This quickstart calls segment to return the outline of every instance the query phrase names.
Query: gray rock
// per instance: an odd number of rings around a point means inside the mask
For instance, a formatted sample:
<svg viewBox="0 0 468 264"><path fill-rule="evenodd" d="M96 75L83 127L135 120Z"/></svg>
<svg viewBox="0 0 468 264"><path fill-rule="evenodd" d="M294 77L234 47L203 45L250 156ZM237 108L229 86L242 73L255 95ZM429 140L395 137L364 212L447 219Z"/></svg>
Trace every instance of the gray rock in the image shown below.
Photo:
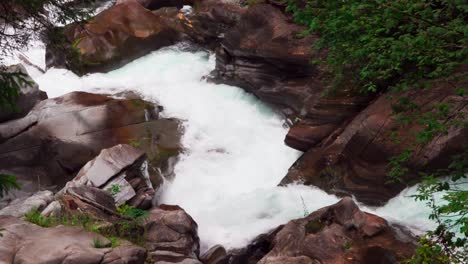
<svg viewBox="0 0 468 264"><path fill-rule="evenodd" d="M198 256L199 254L199 240L197 232L198 227L195 221L181 208L177 206L162 205L157 208L150 209L148 219L144 222L145 228L145 244L148 250L150 263L174 263L199 264Z"/></svg>
<svg viewBox="0 0 468 264"><path fill-rule="evenodd" d="M102 149L109 148L119 144L135 144L150 157L148 169L152 184L156 188L162 183L169 159L177 156L181 149L180 141L181 131L178 120L172 119L159 118L157 113L161 110L158 106L138 98L124 99L117 99L107 95L93 94L81 92L73 92L60 97L42 101L35 106L26 117L10 121L0 126L0 173L15 175L23 187L21 191L28 195L45 188L53 188L60 189L69 181L73 179L84 165L98 155Z"/></svg>
<svg viewBox="0 0 468 264"><path fill-rule="evenodd" d="M16 217L21 217L30 211L34 209L41 210L48 206L47 205L53 201L54 197L53 193L50 191L40 191L27 198L23 198L17 199L13 201L6 207L0 210L0 215L8 215Z"/></svg>
<svg viewBox="0 0 468 264"><path fill-rule="evenodd" d="M61 214L62 208L59 202L58 201L54 201L52 202L40 213L44 216L53 216Z"/></svg>
<svg viewBox="0 0 468 264"><path fill-rule="evenodd" d="M51 228L43 228L33 224L25 222L17 218L9 216L0 216L0 228L2 236L0 236L0 264L7 264L17 263L26 264L48 264L57 263L80 264L143 264L146 257L146 252L144 248L132 245L123 245L116 248L110 247L110 241L98 234L85 231L81 229L73 227L59 226ZM103 245L109 245L107 248L94 248L94 242L96 239L101 241Z"/></svg>
<svg viewBox="0 0 468 264"><path fill-rule="evenodd" d="M111 148L102 150L100 154L94 159L87 163L78 173L75 180L79 180L81 178L87 179L87 184L96 187L101 187L112 178L133 164L139 159L143 158L145 154L144 152L128 145L119 144Z"/></svg>
<svg viewBox="0 0 468 264"><path fill-rule="evenodd" d="M223 246L219 245L216 245L210 248L210 249L200 256L200 260L205 264L222 264L227 254L226 250Z"/></svg>
<svg viewBox="0 0 468 264"><path fill-rule="evenodd" d="M135 190L133 188L125 178L126 174L121 174L121 175L113 179L106 184L102 189L108 191L112 192L112 189L115 185L118 189L118 192L114 194L113 195L116 205L120 205L128 201L133 198L136 194Z"/></svg>
<svg viewBox="0 0 468 264"><path fill-rule="evenodd" d="M32 84L30 85L20 85L19 96L13 103L17 108L18 112L6 106L0 106L0 123L3 122L23 117L39 102L43 100L47 99L47 94L39 89L38 85L28 76L25 68L21 65L15 65L11 66L7 69L7 72L20 72L26 75L25 79ZM0 142L2 137L0 133Z"/></svg>

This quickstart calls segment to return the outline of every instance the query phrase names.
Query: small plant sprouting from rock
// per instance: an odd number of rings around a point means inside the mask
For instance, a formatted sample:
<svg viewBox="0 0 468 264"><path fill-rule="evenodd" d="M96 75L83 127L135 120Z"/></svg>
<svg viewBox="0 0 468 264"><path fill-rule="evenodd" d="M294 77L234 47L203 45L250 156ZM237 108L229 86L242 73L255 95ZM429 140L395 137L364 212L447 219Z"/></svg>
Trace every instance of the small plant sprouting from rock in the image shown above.
<svg viewBox="0 0 468 264"><path fill-rule="evenodd" d="M93 247L96 248L106 248L107 246L106 244L102 242L99 238L94 238L93 241Z"/></svg>
<svg viewBox="0 0 468 264"><path fill-rule="evenodd" d="M311 220L313 221L309 221L305 226L305 229L308 234L313 233L311 234L315 234L321 231L325 226L325 224L318 220Z"/></svg>
<svg viewBox="0 0 468 264"><path fill-rule="evenodd" d="M352 245L352 242L350 241L346 241L343 245L343 250L346 250L344 251L351 249Z"/></svg>
<svg viewBox="0 0 468 264"><path fill-rule="evenodd" d="M114 198L116 197L119 192L120 194L121 189L120 185L116 184L112 184L107 190Z"/></svg>
<svg viewBox="0 0 468 264"><path fill-rule="evenodd" d="M133 147L138 148L141 146L141 141L137 139L130 139L128 143L129 145Z"/></svg>
<svg viewBox="0 0 468 264"><path fill-rule="evenodd" d="M126 204L125 203L120 206L117 207L117 212L122 216L130 218L134 220L142 220L148 217L148 212L144 210L142 210Z"/></svg>
<svg viewBox="0 0 468 264"><path fill-rule="evenodd" d="M51 217L44 216L36 209L34 209L30 211L24 216L25 220L32 223L42 227L50 227L52 226L54 221L53 220Z"/></svg>
<svg viewBox="0 0 468 264"><path fill-rule="evenodd" d="M115 237L108 237L108 238L111 243L111 247L114 248L118 247L120 244L120 242L119 238Z"/></svg>
<svg viewBox="0 0 468 264"><path fill-rule="evenodd" d="M12 175L0 174L0 198L2 197L9 192L14 189L18 189L21 187L20 183L17 182L16 177ZM0 99L1 101L1 97ZM0 104L1 106L1 102Z"/></svg>

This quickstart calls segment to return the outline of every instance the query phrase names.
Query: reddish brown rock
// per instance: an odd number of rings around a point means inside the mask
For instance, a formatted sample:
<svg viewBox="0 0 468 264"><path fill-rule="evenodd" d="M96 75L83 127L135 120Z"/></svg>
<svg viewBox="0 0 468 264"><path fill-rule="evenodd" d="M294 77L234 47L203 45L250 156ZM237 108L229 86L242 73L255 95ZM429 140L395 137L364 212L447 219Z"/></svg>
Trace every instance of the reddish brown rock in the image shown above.
<svg viewBox="0 0 468 264"><path fill-rule="evenodd" d="M48 50L46 57L48 67L59 66L70 68L77 72L85 73L91 71L104 71L116 68L132 60L159 48L174 44L181 39L180 34L173 29L162 17L153 13L135 1L129 1L124 3L116 5L100 13L84 26L78 25L71 25L65 29L65 33L71 46L75 46L79 50L78 61L74 60L71 56L65 57L68 54L62 50L56 50L53 45L48 45ZM173 19L180 18L178 16Z"/></svg>
<svg viewBox="0 0 468 264"><path fill-rule="evenodd" d="M144 224L145 228L145 245L148 250L149 259L150 263L179 263L202 264L198 261L199 247L199 240L197 231L198 227L195 221L183 209L178 206L162 205L149 211L149 216Z"/></svg>
<svg viewBox="0 0 468 264"><path fill-rule="evenodd" d="M330 124L319 126L312 126L304 124L297 124L292 127L289 131L285 139L286 144L291 147L305 152L311 148L319 143L326 137L336 129L336 126Z"/></svg>
<svg viewBox="0 0 468 264"><path fill-rule="evenodd" d="M336 204L316 211L304 218L291 221L285 225L278 228L268 235L264 235L255 240L252 245L256 245L257 250L251 248L248 254L239 255L234 252L228 257L229 263L235 264L239 263L280 264L296 264L300 263L309 264L331 264L342 263L379 264L396 263L411 256L416 246L414 237L398 229L398 232L383 219L377 216L360 211L356 204L349 198L345 198Z"/></svg>
<svg viewBox="0 0 468 264"><path fill-rule="evenodd" d="M242 14L236 25L227 33L218 50L214 81L239 86L254 94L263 101L272 105L279 109L289 118L294 121L299 119L301 126L293 130L286 140L287 144L296 149L305 151L318 144L333 131L358 113L361 109L365 107L371 98L359 95L354 86L348 83L341 84L339 93L323 93L332 87L326 68L321 64L312 64L311 60L324 60L326 52L317 52L311 48L319 37L313 34L302 38L297 36L306 29L292 22L280 9L267 4L258 4L250 8Z"/></svg>
<svg viewBox="0 0 468 264"><path fill-rule="evenodd" d="M351 122L324 140L319 147L308 150L291 168L283 182L301 181L307 184L315 185L329 192L336 193L346 193L355 196L359 201L374 205L380 205L396 195L406 186L391 181L387 175L389 159L399 154L415 142L415 133L423 128L416 122L410 125L405 125L395 120L394 109L403 106L396 101L397 96L383 95L355 117ZM417 149L406 165L410 170L403 182L414 182L420 179L419 171L430 171L441 168L446 168L452 155L462 153L468 144L468 129L464 127L451 127L446 134L439 135L421 148ZM421 113L431 110L433 106L443 103L451 106L448 115L439 122L446 123L454 121L466 122L468 101L467 96L454 96L454 87L468 87L467 83L459 82L436 81L431 83L432 88L424 91L414 90L401 95L407 97L422 108L417 111ZM291 134L295 131L293 127Z"/></svg>
<svg viewBox="0 0 468 264"><path fill-rule="evenodd" d="M241 15L247 10L235 4L227 2L217 1L202 1L197 4L195 11L187 16L188 21L186 24L185 33L189 36L191 40L201 45L206 48L215 49L219 46L219 44L224 38L226 33L237 24L241 17Z"/></svg>
<svg viewBox="0 0 468 264"><path fill-rule="evenodd" d="M142 151L147 153L149 164L148 169L155 187L161 183L161 176L158 168L162 169L162 173L171 173L170 165L181 149L180 140L181 132L178 121L173 119L159 118L159 108L153 104L139 99L115 99L110 96L78 92L74 92L60 97L43 101L37 105L26 117L12 121L8 123L0 124L0 133L14 129L18 126L26 128L13 135L0 144L0 172L16 175L23 184L23 189L32 191L49 186L63 187L65 183L72 179L81 168L89 161L98 155L102 149L111 147L121 143L131 144L139 147Z"/></svg>

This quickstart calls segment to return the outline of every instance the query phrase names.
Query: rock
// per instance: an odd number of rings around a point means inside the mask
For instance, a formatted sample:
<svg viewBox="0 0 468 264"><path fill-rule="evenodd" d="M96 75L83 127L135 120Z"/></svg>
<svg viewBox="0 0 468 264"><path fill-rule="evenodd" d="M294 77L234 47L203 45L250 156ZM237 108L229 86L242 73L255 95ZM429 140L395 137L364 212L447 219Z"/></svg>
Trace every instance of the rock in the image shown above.
<svg viewBox="0 0 468 264"><path fill-rule="evenodd" d="M304 218L291 221L268 236L262 238L267 250L260 257L258 264L295 264L299 263L312 264L320 263L324 264L349 263L376 264L381 263L396 263L411 256L415 249L415 238L411 242L399 240L396 235L396 231L391 228L384 219L374 215L360 211L351 198L345 198L336 204L320 209ZM244 262L239 262L235 255L230 255L232 263L257 263L244 259Z"/></svg>
<svg viewBox="0 0 468 264"><path fill-rule="evenodd" d="M184 210L177 206L161 205L157 208L154 208L149 211L149 218L144 222L145 230L145 244L148 252L150 263L173 263L202 264L198 261L199 249L199 240L197 232L198 227L196 223Z"/></svg>
<svg viewBox="0 0 468 264"><path fill-rule="evenodd" d="M96 187L101 187L112 178L137 162L138 160L144 160L145 153L144 152L129 145L124 144L120 144L108 149L103 149L97 157L86 164L78 173L74 180L82 182L85 184ZM141 161L136 165L140 167L143 162Z"/></svg>
<svg viewBox="0 0 468 264"><path fill-rule="evenodd" d="M146 253L145 249L132 245L124 245L114 248L109 247L103 248L94 248L94 240L99 240L104 245L110 245L110 242L104 237L95 233L88 232L78 228L73 227L59 226L51 228L43 228L10 216L0 216L0 228L2 236L0 236L0 263L10 264L11 263L34 264L69 263L118 264L141 264L145 263Z"/></svg>
<svg viewBox="0 0 468 264"><path fill-rule="evenodd" d="M143 209L147 209L151 207L155 192L148 171L148 162L147 155L142 151L129 145L124 144L120 144L111 148L102 150L98 156L89 162L80 170L75 178L67 184L65 188L58 193L65 193L69 187L88 186L99 188L107 192L113 196L116 205L120 205L126 203L132 206ZM162 182L161 178L158 182Z"/></svg>
<svg viewBox="0 0 468 264"><path fill-rule="evenodd" d="M27 198L20 198L15 200L10 203L4 208L0 210L0 215L7 215L17 217L22 217L27 213L35 209L40 210L46 208L48 204L52 202L54 197L53 193L50 191L40 191Z"/></svg>
<svg viewBox="0 0 468 264"><path fill-rule="evenodd" d="M318 126L311 126L303 124L296 124L289 130L284 142L289 146L293 148L304 152L308 150L314 146L318 144L326 137L332 133L336 128L334 125L329 124Z"/></svg>
<svg viewBox="0 0 468 264"><path fill-rule="evenodd" d="M12 103L17 109L15 110L7 106L0 106L0 123L15 119L20 118L26 115L34 106L36 104L42 100L47 99L47 94L39 89L38 85L29 77L25 68L21 65L14 65L16 66L11 66L6 69L6 72L19 72L25 74L24 78L28 82L30 82L30 85L27 85L18 83L20 88L19 95ZM0 143L2 139L2 135L0 133Z"/></svg>
<svg viewBox="0 0 468 264"><path fill-rule="evenodd" d="M54 43L49 43L47 47L46 58L47 67L65 67L73 70L78 73L84 73L98 71L109 71L125 64L152 51L156 50L162 47L172 45L181 39L179 33L173 30L171 26L167 24L164 19L145 8L136 1L128 1L124 3L116 5L100 13L84 26L74 24L64 29L66 38L69 46L66 53L61 49L56 49ZM78 51L78 55L73 49L74 46Z"/></svg>
<svg viewBox="0 0 468 264"><path fill-rule="evenodd" d="M245 248L230 250L225 257L219 262L223 264L227 263L232 264L256 264L271 250L272 246L272 242L274 238L279 231L284 226L280 226L268 233L260 235L256 238L248 245Z"/></svg>
<svg viewBox="0 0 468 264"><path fill-rule="evenodd" d="M353 195L361 202L371 205L382 205L408 185L391 181L387 175L388 171L388 161L393 157L398 155L415 142L415 132L422 129L421 125L417 123L406 125L397 121L393 111L400 106L397 99L401 96L405 97L423 107L416 112L430 111L434 105L447 104L451 106L448 115L440 123L445 123L457 121L462 123L467 121L466 109L467 97L453 95L453 87L468 87L466 81L450 82L444 80L431 82L432 89L425 90L423 94L417 89L402 94L382 95L352 120L323 140L319 146L310 149L291 167L282 184L300 181L310 185L314 185L331 193ZM429 172L442 168L447 168L453 155L463 153L464 147L468 145L468 129L464 127L452 127L446 134L435 138L430 142L417 150L406 165L409 169L407 176L401 179L407 183L420 181L420 172ZM301 137L316 136L321 133L307 135L308 131L313 131L313 128L300 128L296 126L291 129L287 140L291 144L302 141L299 145L304 146L305 141ZM399 141L392 140L396 136Z"/></svg>
<svg viewBox="0 0 468 264"><path fill-rule="evenodd" d="M290 119L294 121L299 120L300 127L294 128L288 136L286 143L290 146L299 150L305 151L317 145L331 133L357 114L361 109L367 106L373 96L364 96L359 93L359 89L346 80L340 86L340 92L329 92L332 86L326 66L322 64L311 64L310 60L323 61L326 57L326 51L317 51L311 48L318 39L317 35L298 37L306 28L292 22L280 9L268 4L258 4L249 8L240 16L239 20L226 34L221 43L221 47L217 49L216 66L212 80L218 83L224 83L239 86L252 93L262 100L278 109Z"/></svg>
<svg viewBox="0 0 468 264"><path fill-rule="evenodd" d="M223 264L227 254L226 250L223 246L219 245L215 245L203 254L200 256L200 260L205 264Z"/></svg>
<svg viewBox="0 0 468 264"><path fill-rule="evenodd" d="M176 7L180 9L185 5L193 5L195 1L196 0L117 0L116 4L123 4L131 1L135 1L137 2L146 8L150 10L154 10L159 9L165 7Z"/></svg>
<svg viewBox="0 0 468 264"><path fill-rule="evenodd" d="M54 199L43 211L42 209L41 215L48 217L51 216L57 216L61 214L62 212L62 208L59 201L55 200Z"/></svg>
<svg viewBox="0 0 468 264"><path fill-rule="evenodd" d="M146 255L146 251L139 247L132 245L124 245L118 247L114 249L109 253L105 255L102 261L103 264L140 264L145 263Z"/></svg>
<svg viewBox="0 0 468 264"><path fill-rule="evenodd" d="M220 43L224 38L226 33L237 24L241 17L241 16L246 10L233 3L221 1L201 1L197 6L196 10L190 14L186 15L187 20L184 32L189 36L192 41L201 45L206 48L209 48L213 50L218 47Z"/></svg>
<svg viewBox="0 0 468 264"><path fill-rule="evenodd" d="M106 191L94 187L83 185L78 185L76 186L69 186L63 190L64 191L56 195L56 199L60 204L63 212L68 215L85 214L101 221L105 221L109 222L118 221L120 214L117 212L114 199L111 194Z"/></svg>
<svg viewBox="0 0 468 264"><path fill-rule="evenodd" d="M140 99L116 99L111 96L78 92L74 92L60 97L46 100L36 105L26 117L0 125L0 134L19 126L24 127L24 123L29 122L26 129L0 143L0 173L16 175L18 179L23 185L23 192L32 192L48 186L60 189L69 181L73 179L80 169L89 161L97 156L101 150L120 144L129 144L137 147L148 154L148 171L153 185L156 189L162 182L162 175L170 176L173 161L181 150L180 138L181 132L178 120L165 118L159 118L160 107Z"/></svg>

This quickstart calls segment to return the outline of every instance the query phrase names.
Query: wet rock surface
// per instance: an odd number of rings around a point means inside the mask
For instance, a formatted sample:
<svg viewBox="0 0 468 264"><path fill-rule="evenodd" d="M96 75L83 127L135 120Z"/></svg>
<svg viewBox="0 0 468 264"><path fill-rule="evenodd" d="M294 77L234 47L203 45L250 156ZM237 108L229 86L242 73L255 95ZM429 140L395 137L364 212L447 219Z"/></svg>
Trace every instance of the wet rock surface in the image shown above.
<svg viewBox="0 0 468 264"><path fill-rule="evenodd" d="M415 132L424 128L418 123L405 125L397 121L394 111L398 105L397 96L382 95L361 112L353 119L335 131L331 132L317 147L311 147L310 142L322 133L313 128L299 125L294 126L289 132L286 141L291 146L307 151L290 169L282 183L286 184L294 181L298 181L317 186L331 193L354 195L359 201L373 205L381 205L399 193L406 185L389 180L388 174L388 161L393 157L398 155L416 141ZM410 170L403 182L417 182L420 178L419 171L431 171L447 167L450 162L450 157L458 153L462 153L464 146L468 145L468 130L464 127L451 127L446 134L435 138L428 143L416 150L417 155L413 155L406 165ZM433 106L441 104L451 105L449 112L441 123L454 122L466 122L466 106L468 102L466 97L452 95L452 88L467 86L467 83L459 82L437 81L432 83L433 88L422 93L418 91L409 92L401 95L423 107L417 112L432 111ZM400 139L395 142L394 137Z"/></svg>
<svg viewBox="0 0 468 264"><path fill-rule="evenodd" d="M33 192L40 188L54 187L59 189L72 179L85 164L98 155L101 150L122 143L135 145L142 151L147 153L149 174L155 187L159 186L162 180L161 173L170 172L170 166L181 149L180 138L182 132L178 120L167 118L159 118L160 107L139 99L116 99L108 95L103 95L80 92L74 92L57 98L45 100L40 103L24 118L0 124L0 134L6 135L5 131L19 130L0 142L0 157L3 161L0 165L0 173L15 174L23 185L22 192Z"/></svg>
<svg viewBox="0 0 468 264"><path fill-rule="evenodd" d="M147 155L143 151L128 145L120 144L111 148L102 150L98 156L86 164L72 181L67 183L64 189L59 193L67 193L69 188L84 186L98 188L112 195L116 205L121 205L125 203L131 206L142 209L149 209L152 205L156 191L149 176ZM153 181L161 183L164 179L158 174L159 178ZM155 187L159 188L159 185Z"/></svg>
<svg viewBox="0 0 468 264"><path fill-rule="evenodd" d="M180 263L201 264L198 258L200 248L198 235L197 231L198 227L195 221L183 209L178 206L165 205L161 205L150 210L148 219L144 222L145 230L145 242L148 252L150 263L160 264L165 263Z"/></svg>
<svg viewBox="0 0 468 264"><path fill-rule="evenodd" d="M421 125L401 126L395 120L394 109L397 102L388 94L376 95L365 95L352 82L352 76L344 77L339 89L333 89L333 81L326 66L320 62L326 58L328 52L311 49L320 36L313 35L297 37L305 28L293 23L281 4L274 0L272 4L260 4L250 7L241 14L238 22L227 31L217 51L216 69L213 73L213 81L236 85L254 94L261 100L281 111L289 119L292 126L284 141L287 145L305 153L291 168L281 184L296 182L317 186L330 193L342 195L353 195L361 202L372 205L382 205L401 191L406 185L389 181L388 172L388 162L390 158L399 154L415 139L412 133L421 129ZM448 163L447 156L464 151L459 146L466 146L467 131L463 128L452 128L447 134L435 139L415 155L409 163L410 173L405 182L418 182L419 178L416 171L429 171L446 167ZM446 119L451 119L459 113L466 112L466 96L451 96L450 91L455 87L467 87L466 81L448 81L440 80L431 84L434 88L423 93L417 92L395 96L403 96L423 107L420 112L428 110L429 106L448 102L453 105ZM402 138L409 138L402 142L391 141L389 134ZM458 74L466 74L466 69L461 69Z"/></svg>
<svg viewBox="0 0 468 264"><path fill-rule="evenodd" d="M412 255L415 246L415 242L410 234L403 237L390 227L385 220L377 216L360 211L356 204L349 198L345 198L336 204L318 210L304 218L290 221L285 225L278 228L269 234L263 235L258 238L246 249L231 252L228 256L227 263L291 264L304 263L310 264L317 263L361 263L365 264L396 263Z"/></svg>
<svg viewBox="0 0 468 264"><path fill-rule="evenodd" d="M136 1L127 1L127 2L116 5L102 12L93 18L89 23L84 26L78 25L71 25L64 29L66 38L70 46L74 43L79 52L74 54L71 48L66 52L56 48L52 45L48 45L46 59L48 67L56 66L69 68L78 73L84 73L96 71L106 71L117 68L133 60L161 47L172 45L181 40L179 33L173 30L171 26L167 24L162 17L153 13Z"/></svg>

